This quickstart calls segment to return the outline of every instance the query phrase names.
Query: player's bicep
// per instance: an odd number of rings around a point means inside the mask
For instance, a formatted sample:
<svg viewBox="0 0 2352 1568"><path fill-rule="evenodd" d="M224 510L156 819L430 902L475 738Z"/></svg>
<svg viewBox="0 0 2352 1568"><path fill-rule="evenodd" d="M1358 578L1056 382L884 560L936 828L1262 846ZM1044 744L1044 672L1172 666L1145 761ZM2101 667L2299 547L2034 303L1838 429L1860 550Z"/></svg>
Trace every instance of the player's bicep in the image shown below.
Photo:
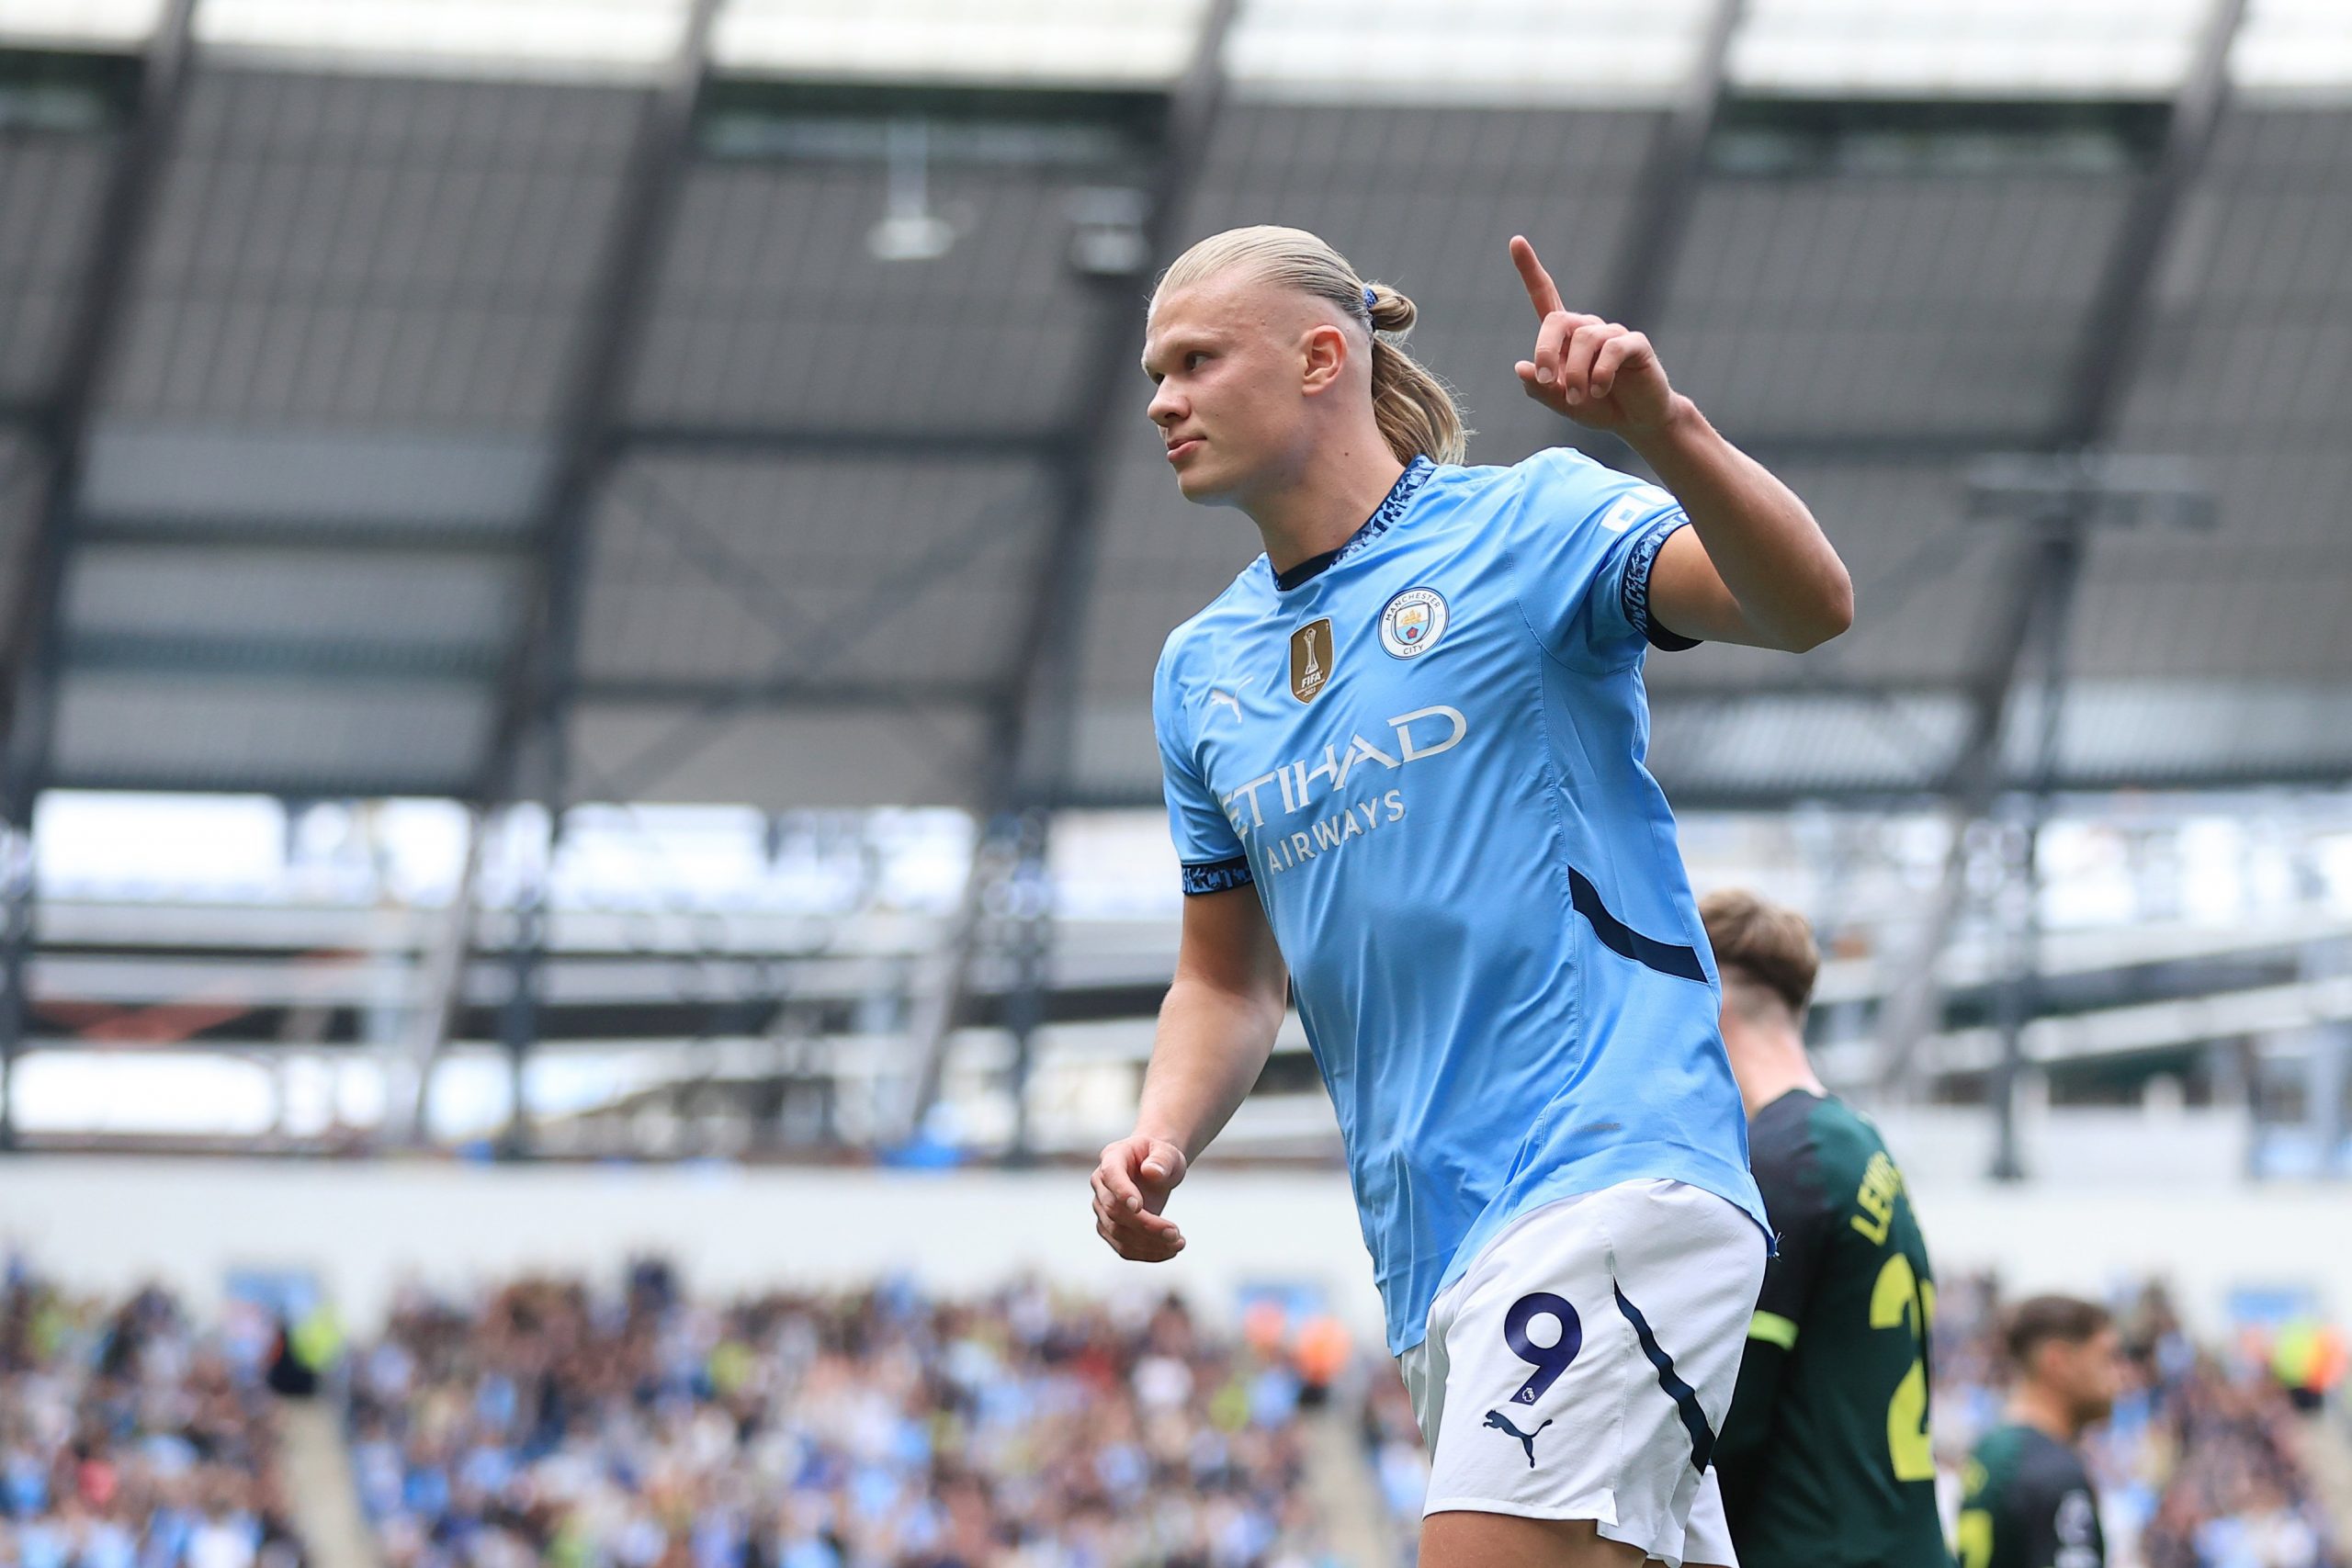
<svg viewBox="0 0 2352 1568"><path fill-rule="evenodd" d="M1200 986L1279 1011L1286 1001L1287 970L1256 889L1247 886L1187 897L1184 901L1175 979L1181 985Z"/></svg>
<svg viewBox="0 0 2352 1568"><path fill-rule="evenodd" d="M1649 613L1655 626L1685 639L1764 647L1775 646L1747 617L1715 568L1694 527L1684 526L1675 529L1664 542L1650 570Z"/></svg>

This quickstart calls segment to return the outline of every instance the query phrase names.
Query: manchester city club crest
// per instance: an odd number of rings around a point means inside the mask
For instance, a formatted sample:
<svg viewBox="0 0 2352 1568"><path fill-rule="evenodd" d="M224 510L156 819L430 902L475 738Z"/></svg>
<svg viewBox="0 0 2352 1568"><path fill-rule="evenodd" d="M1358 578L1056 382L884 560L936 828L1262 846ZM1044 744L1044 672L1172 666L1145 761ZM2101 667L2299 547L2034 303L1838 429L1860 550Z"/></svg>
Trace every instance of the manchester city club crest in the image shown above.
<svg viewBox="0 0 2352 1568"><path fill-rule="evenodd" d="M1379 628L1380 644L1390 656L1410 660L1427 652L1442 637L1448 623L1448 607L1442 597L1433 589L1422 587L1407 590L1392 598L1382 611Z"/></svg>

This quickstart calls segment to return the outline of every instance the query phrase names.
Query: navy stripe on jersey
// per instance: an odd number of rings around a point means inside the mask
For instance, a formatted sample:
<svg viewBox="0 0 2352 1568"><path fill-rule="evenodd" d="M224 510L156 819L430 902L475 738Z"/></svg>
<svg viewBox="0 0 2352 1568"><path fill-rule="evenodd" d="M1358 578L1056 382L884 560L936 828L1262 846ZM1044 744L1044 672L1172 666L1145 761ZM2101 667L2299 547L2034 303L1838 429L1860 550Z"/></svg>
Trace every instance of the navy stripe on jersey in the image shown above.
<svg viewBox="0 0 2352 1568"><path fill-rule="evenodd" d="M1659 1345L1644 1315L1612 1282L1616 1303L1634 1329L1643 1351L1657 1370L1661 1389L1674 1401L1691 1441L1693 1467L1703 1474L1711 1461L1715 1438L1693 1389L1679 1376L1668 1353Z"/></svg>
<svg viewBox="0 0 2352 1568"><path fill-rule="evenodd" d="M1188 897L1224 891L1250 885L1255 879L1247 857L1238 856L1214 863L1182 865L1182 891Z"/></svg>
<svg viewBox="0 0 2352 1568"><path fill-rule="evenodd" d="M1596 887L1572 866L1567 871L1574 908L1586 918L1603 944L1620 955L1672 976L1704 982L1707 976L1693 948L1664 942L1640 933L1617 919L1604 905Z"/></svg>

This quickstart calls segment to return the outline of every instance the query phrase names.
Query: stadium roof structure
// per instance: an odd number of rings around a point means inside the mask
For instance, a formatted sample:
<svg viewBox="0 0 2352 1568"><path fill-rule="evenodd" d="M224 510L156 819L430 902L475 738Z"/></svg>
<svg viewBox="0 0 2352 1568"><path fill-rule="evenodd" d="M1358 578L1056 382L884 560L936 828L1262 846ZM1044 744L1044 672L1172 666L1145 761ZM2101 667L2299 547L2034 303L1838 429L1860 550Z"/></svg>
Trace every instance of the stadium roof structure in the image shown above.
<svg viewBox="0 0 2352 1568"><path fill-rule="evenodd" d="M1487 463L1577 435L1521 400L1509 369L1530 336L1503 242L1527 231L1573 299L1650 331L1680 386L1810 500L1855 570L1860 621L1804 660L1717 648L1651 661L1655 765L1677 800L1733 805L1980 792L2008 781L2087 788L2341 779L2352 766L2352 51L2329 0L1863 4L1860 1L1177 0L1142 11L1102 0L16 0L0 17L0 532L7 601L8 811L47 786L831 805L1135 804L1157 798L1148 689L1160 639L1255 554L1245 521L1184 506L1165 475L1135 363L1149 277L1193 236L1272 220L1315 229L1422 307L1414 350L1463 392Z"/></svg>

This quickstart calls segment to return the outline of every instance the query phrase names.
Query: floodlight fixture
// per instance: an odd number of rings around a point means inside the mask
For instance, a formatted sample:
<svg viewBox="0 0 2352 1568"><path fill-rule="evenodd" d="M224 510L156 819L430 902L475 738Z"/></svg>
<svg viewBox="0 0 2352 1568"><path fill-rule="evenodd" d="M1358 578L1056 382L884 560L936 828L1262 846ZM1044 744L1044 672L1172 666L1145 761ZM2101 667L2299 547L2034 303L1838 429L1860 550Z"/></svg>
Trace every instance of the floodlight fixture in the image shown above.
<svg viewBox="0 0 2352 1568"><path fill-rule="evenodd" d="M1087 187L1072 194L1067 208L1072 226L1069 260L1073 272L1084 276L1117 279L1137 277L1150 265L1150 247L1144 230L1149 204L1145 192L1128 187Z"/></svg>
<svg viewBox="0 0 2352 1568"><path fill-rule="evenodd" d="M931 209L928 186L929 136L927 124L919 118L891 121L888 137L888 179L885 214L868 232L867 246L876 258L887 262L932 261L945 255L955 245L958 231L956 222Z"/></svg>

